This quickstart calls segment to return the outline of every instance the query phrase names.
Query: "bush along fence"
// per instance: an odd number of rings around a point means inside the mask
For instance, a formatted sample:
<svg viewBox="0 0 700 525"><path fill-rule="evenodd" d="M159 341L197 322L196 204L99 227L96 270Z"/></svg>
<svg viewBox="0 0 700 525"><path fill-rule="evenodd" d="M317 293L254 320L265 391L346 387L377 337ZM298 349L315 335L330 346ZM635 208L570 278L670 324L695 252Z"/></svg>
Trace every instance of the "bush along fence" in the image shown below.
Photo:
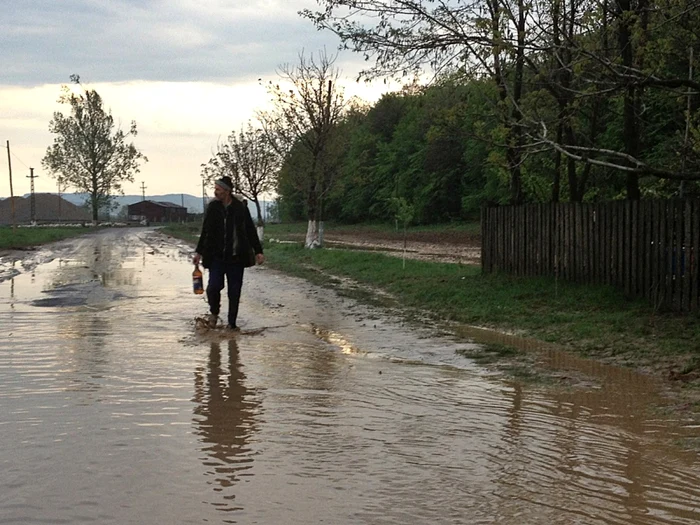
<svg viewBox="0 0 700 525"><path fill-rule="evenodd" d="M644 297L660 308L683 312L696 311L700 308L699 295L700 272L697 258L700 247L700 200L670 200L666 201L619 201L597 204L565 203L483 208L482 213L482 268L484 272L502 272L522 276L552 276L580 283L613 285L622 288L630 297Z"/></svg>

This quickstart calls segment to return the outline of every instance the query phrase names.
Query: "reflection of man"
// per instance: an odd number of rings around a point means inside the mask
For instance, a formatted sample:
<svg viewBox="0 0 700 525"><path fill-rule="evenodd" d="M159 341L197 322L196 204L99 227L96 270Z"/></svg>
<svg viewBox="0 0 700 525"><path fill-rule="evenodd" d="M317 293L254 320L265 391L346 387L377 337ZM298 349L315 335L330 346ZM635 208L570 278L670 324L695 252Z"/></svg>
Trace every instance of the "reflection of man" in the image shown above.
<svg viewBox="0 0 700 525"><path fill-rule="evenodd" d="M250 468L253 460L252 454L247 442L255 429L254 411L257 404L251 395L251 391L244 386L245 376L241 370L236 340L228 340L228 353L229 369L227 374L222 368L220 343L212 342L207 371L200 369L196 372L195 383L195 400L198 404L194 411L202 448L207 456L205 463L209 470L213 467L217 483L224 487L232 486L238 479L239 473Z"/></svg>
<svg viewBox="0 0 700 525"><path fill-rule="evenodd" d="M201 259L203 266L209 270L209 279L206 291L210 309L209 326L215 327L220 312L221 292L224 287L224 277L227 281L229 305L228 316L228 328L237 330L237 317L243 280L244 268L257 264L263 264L264 260L263 250L254 224L247 206L232 194L232 180L226 176L216 181L214 191L215 199L210 202L205 212L202 229L193 262L197 266Z"/></svg>

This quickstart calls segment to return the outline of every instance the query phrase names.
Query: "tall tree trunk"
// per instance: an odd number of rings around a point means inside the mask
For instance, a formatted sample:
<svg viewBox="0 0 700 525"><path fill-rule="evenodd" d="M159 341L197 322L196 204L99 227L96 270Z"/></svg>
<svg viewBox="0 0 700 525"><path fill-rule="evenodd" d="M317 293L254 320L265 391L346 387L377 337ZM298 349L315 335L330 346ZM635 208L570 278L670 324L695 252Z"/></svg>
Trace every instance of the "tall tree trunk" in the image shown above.
<svg viewBox="0 0 700 525"><path fill-rule="evenodd" d="M308 220L307 230L305 242L305 248L318 248L322 247L322 243L320 223L320 209L318 199L318 195L316 183L313 183L313 188L309 191L307 200Z"/></svg>
<svg viewBox="0 0 700 525"><path fill-rule="evenodd" d="M256 208L257 219L256 224L256 228L259 240L262 243L264 239L264 221L262 213L262 210L257 194L253 200Z"/></svg>
<svg viewBox="0 0 700 525"><path fill-rule="evenodd" d="M91 200L93 224L98 224L99 199L97 181L97 176L93 173L91 182L92 182Z"/></svg>
<svg viewBox="0 0 700 525"><path fill-rule="evenodd" d="M307 227L307 230L305 242L305 248L322 248L321 237L321 226L320 221L313 219L309 219Z"/></svg>
<svg viewBox="0 0 700 525"><path fill-rule="evenodd" d="M511 197L514 204L518 205L523 203L524 199L521 170L523 139L523 131L521 126L523 118L520 106L523 90L523 77L525 57L525 33L526 29L525 18L525 8L523 0L518 0L518 29L515 73L513 89L513 97L514 101L513 114L514 125L511 127L512 141L509 147L509 167L511 171Z"/></svg>
<svg viewBox="0 0 700 525"><path fill-rule="evenodd" d="M562 154L558 149L555 154L553 173L553 178L551 200L554 203L558 203L560 200L561 186L561 166ZM557 134L557 143L561 144L561 124L559 124Z"/></svg>
<svg viewBox="0 0 700 525"><path fill-rule="evenodd" d="M262 208L260 204L259 200L256 195L256 197L253 201L255 205L257 214L257 226L261 226L264 225L264 220L262 212Z"/></svg>
<svg viewBox="0 0 700 525"><path fill-rule="evenodd" d="M623 94L623 141L625 153L635 158L638 152L639 130L636 112L636 104L637 94L635 85L628 84ZM634 53L631 35L632 31L631 0L619 0L617 13L619 22L618 47L622 57L623 65L630 68L634 66ZM639 200L640 196L638 174L628 172L626 178L627 199L632 200Z"/></svg>
<svg viewBox="0 0 700 525"><path fill-rule="evenodd" d="M571 157L567 157L567 171L570 194L570 200L573 202L581 202L583 199L583 192L578 180L576 161ZM565 132L567 145L576 146L576 140L574 132L568 120L565 125Z"/></svg>
<svg viewBox="0 0 700 525"><path fill-rule="evenodd" d="M504 109L503 121L506 132L506 161L510 176L510 182L511 204L517 205L523 203L523 196L521 174L521 161L523 137L520 125L522 116L519 105L522 94L524 59L525 17L523 0L518 0L518 44L516 52L516 62L512 96L512 110ZM488 5L491 12L491 29L494 42L492 50L494 62L494 79L498 89L500 101L506 106L508 99L508 90L506 84L506 78L502 69L500 52L505 44L501 32L501 8L498 0L491 0Z"/></svg>
<svg viewBox="0 0 700 525"><path fill-rule="evenodd" d="M557 60L561 47L560 27L561 19L561 0L554 0L552 7L553 8L552 15L553 39L555 49L553 62L553 66L558 72L560 68ZM551 201L556 204L560 201L561 185L561 170L562 152L556 149L555 153L553 175ZM563 120L565 117L565 103L561 95L557 93L557 97L559 108L556 140L558 145L562 143L563 129Z"/></svg>

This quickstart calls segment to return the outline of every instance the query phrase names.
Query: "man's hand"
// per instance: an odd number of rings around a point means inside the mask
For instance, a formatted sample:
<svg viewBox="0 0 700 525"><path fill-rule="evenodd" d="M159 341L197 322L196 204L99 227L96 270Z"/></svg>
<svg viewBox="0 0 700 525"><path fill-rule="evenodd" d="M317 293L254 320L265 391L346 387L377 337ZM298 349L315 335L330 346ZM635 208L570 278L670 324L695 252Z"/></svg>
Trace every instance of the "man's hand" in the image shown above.
<svg viewBox="0 0 700 525"><path fill-rule="evenodd" d="M258 253L255 258L256 260L256 265L261 265L264 263L265 259L264 254L260 253Z"/></svg>
<svg viewBox="0 0 700 525"><path fill-rule="evenodd" d="M199 265L201 257L199 253L195 253L194 258L193 256L193 261L194 265Z"/></svg>

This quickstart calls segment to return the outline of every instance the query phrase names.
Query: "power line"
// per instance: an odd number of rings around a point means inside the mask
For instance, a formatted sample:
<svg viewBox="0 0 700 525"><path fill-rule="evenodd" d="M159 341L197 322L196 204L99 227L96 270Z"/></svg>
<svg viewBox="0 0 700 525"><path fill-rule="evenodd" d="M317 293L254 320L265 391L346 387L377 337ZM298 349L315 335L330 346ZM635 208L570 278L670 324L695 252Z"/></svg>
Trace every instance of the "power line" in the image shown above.
<svg viewBox="0 0 700 525"><path fill-rule="evenodd" d="M12 151L4 145L0 145L0 147L4 148L9 150L11 155L18 161L27 168L29 169L30 168L27 164L23 162L21 158L20 158Z"/></svg>

